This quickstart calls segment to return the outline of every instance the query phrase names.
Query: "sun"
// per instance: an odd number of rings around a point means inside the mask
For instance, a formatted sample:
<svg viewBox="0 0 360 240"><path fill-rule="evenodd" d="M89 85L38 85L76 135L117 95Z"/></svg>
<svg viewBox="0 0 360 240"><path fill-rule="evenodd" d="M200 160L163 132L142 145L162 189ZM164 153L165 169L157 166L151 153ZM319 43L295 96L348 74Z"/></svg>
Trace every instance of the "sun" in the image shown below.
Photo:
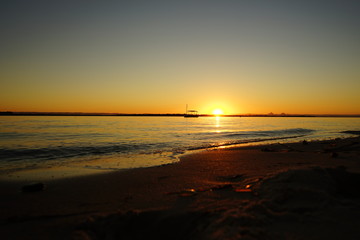
<svg viewBox="0 0 360 240"><path fill-rule="evenodd" d="M223 110L219 109L215 109L212 111L213 115L222 115L223 114Z"/></svg>

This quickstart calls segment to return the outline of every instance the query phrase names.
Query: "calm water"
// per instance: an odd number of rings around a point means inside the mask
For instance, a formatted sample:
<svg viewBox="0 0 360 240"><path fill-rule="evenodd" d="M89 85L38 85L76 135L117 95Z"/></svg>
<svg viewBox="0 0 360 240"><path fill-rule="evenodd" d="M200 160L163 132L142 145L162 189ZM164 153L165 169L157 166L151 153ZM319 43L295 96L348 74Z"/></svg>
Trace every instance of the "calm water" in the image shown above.
<svg viewBox="0 0 360 240"><path fill-rule="evenodd" d="M48 169L46 171L62 168L69 169L74 173L74 169L109 170L145 167L172 163L178 161L178 156L186 151L214 147L228 146L245 143L270 141L283 142L318 139L324 139L351 136L340 132L346 130L360 130L360 118L234 118L208 117L189 119L178 117L74 117L64 116L58 117L48 116L0 116L0 175L9 175L26 170Z"/></svg>

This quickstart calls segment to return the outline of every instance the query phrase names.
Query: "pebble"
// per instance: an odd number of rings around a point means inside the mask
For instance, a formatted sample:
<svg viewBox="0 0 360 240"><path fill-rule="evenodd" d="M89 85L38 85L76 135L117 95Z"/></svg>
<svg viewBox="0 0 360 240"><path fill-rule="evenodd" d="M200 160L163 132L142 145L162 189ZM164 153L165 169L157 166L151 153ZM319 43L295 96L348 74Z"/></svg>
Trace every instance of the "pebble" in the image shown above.
<svg viewBox="0 0 360 240"><path fill-rule="evenodd" d="M45 188L45 184L40 182L36 183L33 183L26 185L25 184L22 188L22 192L27 193L32 192L36 192L43 191Z"/></svg>

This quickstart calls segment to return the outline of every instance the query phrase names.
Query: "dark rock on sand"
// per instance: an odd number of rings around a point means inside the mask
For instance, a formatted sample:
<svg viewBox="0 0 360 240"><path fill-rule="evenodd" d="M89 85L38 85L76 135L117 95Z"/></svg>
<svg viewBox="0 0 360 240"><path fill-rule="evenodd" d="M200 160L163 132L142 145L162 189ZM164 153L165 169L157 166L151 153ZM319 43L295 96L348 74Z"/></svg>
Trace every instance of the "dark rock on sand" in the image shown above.
<svg viewBox="0 0 360 240"><path fill-rule="evenodd" d="M360 131L343 131L342 133L352 134L356 135L360 135Z"/></svg>
<svg viewBox="0 0 360 240"><path fill-rule="evenodd" d="M43 191L45 188L45 184L43 183L30 183L32 184L24 185L22 188L22 192L27 193L32 192L36 192Z"/></svg>

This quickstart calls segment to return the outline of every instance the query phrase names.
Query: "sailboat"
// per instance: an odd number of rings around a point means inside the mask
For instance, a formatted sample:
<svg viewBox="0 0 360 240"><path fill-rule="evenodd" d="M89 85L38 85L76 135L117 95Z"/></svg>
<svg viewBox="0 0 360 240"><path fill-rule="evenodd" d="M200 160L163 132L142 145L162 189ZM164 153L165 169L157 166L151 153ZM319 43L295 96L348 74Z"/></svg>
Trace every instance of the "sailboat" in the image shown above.
<svg viewBox="0 0 360 240"><path fill-rule="evenodd" d="M185 118L198 118L199 116L198 111L196 110L188 110L188 105L186 105L186 111L184 115Z"/></svg>

